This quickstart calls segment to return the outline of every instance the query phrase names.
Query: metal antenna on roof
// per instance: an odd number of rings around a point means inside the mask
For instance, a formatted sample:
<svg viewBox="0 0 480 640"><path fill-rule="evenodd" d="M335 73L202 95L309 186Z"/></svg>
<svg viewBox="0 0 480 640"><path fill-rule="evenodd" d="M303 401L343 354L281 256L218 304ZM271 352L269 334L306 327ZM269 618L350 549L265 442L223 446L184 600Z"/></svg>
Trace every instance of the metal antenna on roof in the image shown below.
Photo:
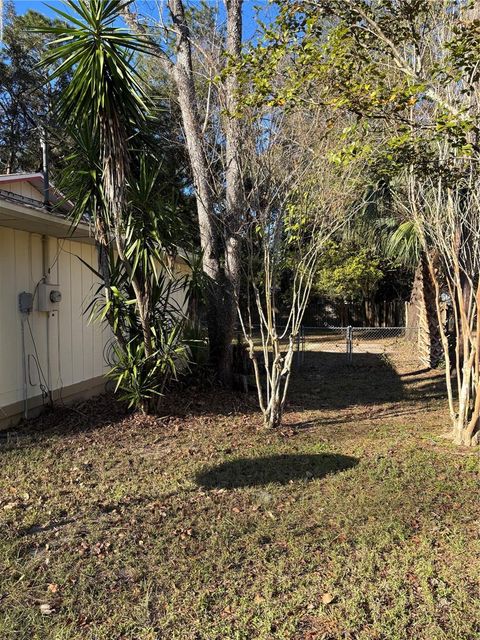
<svg viewBox="0 0 480 640"><path fill-rule="evenodd" d="M45 127L42 125L40 128L40 141L42 152L42 166L43 182L44 202L44 206L48 209L50 209L50 194L49 171L49 165L48 142Z"/></svg>

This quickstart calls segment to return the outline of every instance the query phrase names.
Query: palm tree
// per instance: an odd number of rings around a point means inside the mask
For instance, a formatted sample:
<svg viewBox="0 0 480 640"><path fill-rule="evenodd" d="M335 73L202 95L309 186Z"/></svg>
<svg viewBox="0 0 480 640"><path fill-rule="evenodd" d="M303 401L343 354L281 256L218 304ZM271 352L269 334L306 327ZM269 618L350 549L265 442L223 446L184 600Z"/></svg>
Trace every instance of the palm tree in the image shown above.
<svg viewBox="0 0 480 640"><path fill-rule="evenodd" d="M355 219L351 232L362 242L372 247L376 253L391 260L400 267L405 267L414 273L410 305L412 312L409 319L409 325L418 327L418 352L421 363L428 368L436 368L443 359L443 352L436 303L435 287L430 272L427 257L421 247L420 238L415 222L408 219L399 220L399 215L392 215L392 211L397 208L394 201L394 192L389 181L381 179L376 185L368 187L364 196L365 204L360 216Z"/></svg>
<svg viewBox="0 0 480 640"><path fill-rule="evenodd" d="M68 71L72 76L65 90L61 92L57 107L61 119L66 125L83 133L83 140L90 140L90 151L98 148L98 158L91 168L93 177L90 181L91 190L81 204L96 202L92 211L96 240L104 255L112 243L130 278L147 356L152 354L152 337L147 311L149 304L148 293L127 255L124 218L126 202L126 186L129 173L128 139L145 121L148 114L145 95L138 75L133 65L133 58L136 53L148 51L148 46L141 38L115 26L124 8L132 0L66 0L69 12L54 7L56 14L67 22L42 30L56 36L42 64L54 68L49 81L55 81ZM108 275L103 273L105 283Z"/></svg>
<svg viewBox="0 0 480 640"><path fill-rule="evenodd" d="M418 327L418 352L420 361L428 368L434 368L438 366L443 358L443 351L437 311L435 286L431 276L427 257L421 246L418 231L414 221L407 220L399 224L387 239L387 252L390 257L415 270L410 302L410 306L413 311L410 324Z"/></svg>

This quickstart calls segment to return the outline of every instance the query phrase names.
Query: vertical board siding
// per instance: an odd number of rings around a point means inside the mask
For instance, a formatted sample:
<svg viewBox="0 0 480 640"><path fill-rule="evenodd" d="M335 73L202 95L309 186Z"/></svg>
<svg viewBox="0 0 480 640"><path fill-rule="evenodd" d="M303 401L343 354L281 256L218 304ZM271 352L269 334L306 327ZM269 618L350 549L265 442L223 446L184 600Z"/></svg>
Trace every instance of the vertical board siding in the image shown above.
<svg viewBox="0 0 480 640"><path fill-rule="evenodd" d="M47 323L39 317L46 314L39 314L34 311L28 318L28 323L25 319L25 337L27 377L27 396L31 397L41 394L41 384L45 384L44 376L49 386L51 384L48 357L48 340ZM18 310L18 293L23 290L34 293L34 310L38 304L38 286L43 273L43 241L40 235L15 230L16 241L28 246L28 262L29 276L23 288L19 288L18 282L12 296L15 304L15 323L21 327L21 316ZM21 343L19 349L18 367L21 375L23 370L22 364ZM17 254L15 268L18 273L18 256Z"/></svg>
<svg viewBox="0 0 480 640"><path fill-rule="evenodd" d="M49 375L49 387L54 390L63 386L61 380L61 361L63 349L59 339L59 328L60 320L63 314L63 305L60 303L60 310L52 313L47 321L48 327L47 343L48 351ZM63 241L56 238L48 238L47 247L49 281L53 284L59 285L59 259Z"/></svg>
<svg viewBox="0 0 480 640"><path fill-rule="evenodd" d="M94 349L93 332L96 328L94 323L89 321L89 306L94 295L94 284L92 272L85 264L81 263L82 277L82 303L81 307L83 332L83 363L84 379L89 379L94 377L94 368L93 364L94 354ZM82 251L81 256L84 262L91 264L91 245L81 244Z"/></svg>
<svg viewBox="0 0 480 640"><path fill-rule="evenodd" d="M16 292L28 291L30 287L30 274L29 235L27 232L19 231L15 231L14 236L14 278L12 283ZM15 343L15 353L21 353L21 326L19 322L15 322L15 330L9 336ZM23 384L22 377L23 368L21 359L15 363L16 379L16 388L21 389ZM9 313L10 321L19 317L16 301L14 298L12 306L15 311L15 316ZM25 327L26 339L26 345L32 344L27 327ZM36 327L32 327L34 333ZM41 337L37 334L37 338Z"/></svg>
<svg viewBox="0 0 480 640"><path fill-rule="evenodd" d="M59 329L59 338L61 347L61 368L60 375L63 382L63 386L68 386L74 384L73 341L77 338L73 332L72 313L72 298L71 283L72 259L73 247L71 241L63 241L63 250L59 255L59 267L58 265L59 286L62 293L62 297L61 314L62 318Z"/></svg>
<svg viewBox="0 0 480 640"><path fill-rule="evenodd" d="M38 287L43 277L43 243L41 235L0 227L0 408L23 400L22 316L18 307L18 294L23 291L35 293L34 310L28 317L30 328L25 320L25 339L27 382L27 392L29 397L41 395L40 385L43 373L53 391L102 375L106 370L103 355L105 341L109 338L109 331L97 322L90 322L84 312L97 288L94 273L80 262L78 256L96 268L96 248L89 244L48 237L45 248L50 282L58 285L63 297L58 311L50 314L38 311Z"/></svg>
<svg viewBox="0 0 480 640"><path fill-rule="evenodd" d="M82 278L82 265L78 258L71 259L71 277L70 282L71 304L72 356L73 376L73 384L84 379L84 363L83 359L84 347L84 341L83 328L84 320L82 312L83 287Z"/></svg>
<svg viewBox="0 0 480 640"><path fill-rule="evenodd" d="M2 302L0 308L0 406L8 404L11 398L15 398L18 386L19 369L22 361L18 358L17 335L22 331L17 321L18 315L16 300L11 295L12 289L15 285L15 240L14 231L10 229L0 229L0 298Z"/></svg>

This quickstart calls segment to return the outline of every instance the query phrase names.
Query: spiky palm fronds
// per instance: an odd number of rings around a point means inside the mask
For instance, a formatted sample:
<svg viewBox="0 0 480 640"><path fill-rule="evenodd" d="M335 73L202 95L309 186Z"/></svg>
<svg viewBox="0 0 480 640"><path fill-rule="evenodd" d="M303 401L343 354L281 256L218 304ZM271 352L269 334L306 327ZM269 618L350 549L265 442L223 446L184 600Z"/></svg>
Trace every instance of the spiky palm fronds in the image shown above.
<svg viewBox="0 0 480 640"><path fill-rule="evenodd" d="M414 221L410 220L406 220L397 226L393 232L389 237L386 246L386 252L389 257L396 262L411 268L415 268L419 262L421 254L421 250L420 239L417 227Z"/></svg>

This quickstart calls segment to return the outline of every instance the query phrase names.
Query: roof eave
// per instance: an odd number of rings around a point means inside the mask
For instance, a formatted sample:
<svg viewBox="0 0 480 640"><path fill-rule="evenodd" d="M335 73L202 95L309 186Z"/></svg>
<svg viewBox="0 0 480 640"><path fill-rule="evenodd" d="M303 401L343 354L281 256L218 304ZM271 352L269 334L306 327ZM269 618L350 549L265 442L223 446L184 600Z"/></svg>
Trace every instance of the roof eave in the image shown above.
<svg viewBox="0 0 480 640"><path fill-rule="evenodd" d="M80 223L73 228L71 221L63 217L57 216L48 211L26 206L21 204L0 199L0 226L4 227L8 227L33 233L94 244L94 239L90 227L84 223Z"/></svg>

